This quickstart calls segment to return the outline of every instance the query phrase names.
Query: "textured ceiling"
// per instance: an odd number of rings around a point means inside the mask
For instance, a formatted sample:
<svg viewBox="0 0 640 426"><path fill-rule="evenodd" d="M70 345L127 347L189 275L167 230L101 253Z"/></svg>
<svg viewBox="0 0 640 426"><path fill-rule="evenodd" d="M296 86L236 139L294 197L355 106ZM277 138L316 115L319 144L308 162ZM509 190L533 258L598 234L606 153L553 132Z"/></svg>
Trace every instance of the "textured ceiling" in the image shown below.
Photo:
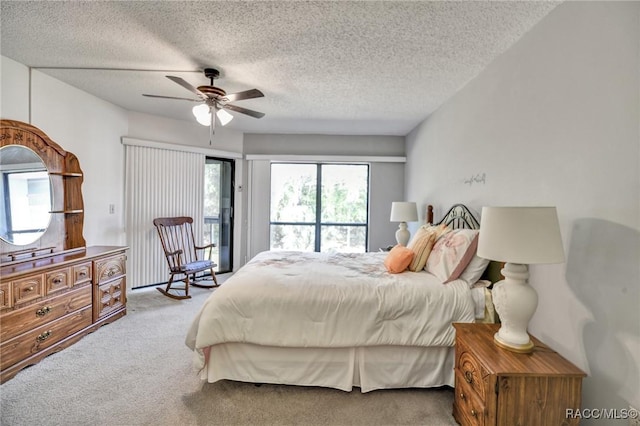
<svg viewBox="0 0 640 426"><path fill-rule="evenodd" d="M1 54L129 110L192 121L191 102L146 98L142 93L190 98L190 93L164 76L177 75L195 86L209 83L201 71L204 67L218 68L222 75L215 83L230 93L258 87L266 97L235 102L240 106L264 112L266 116L259 120L237 114L229 127L249 133L296 133L405 135L557 6L557 2L493 1L450 2L446 1L146 1L53 2L1 0Z"/></svg>

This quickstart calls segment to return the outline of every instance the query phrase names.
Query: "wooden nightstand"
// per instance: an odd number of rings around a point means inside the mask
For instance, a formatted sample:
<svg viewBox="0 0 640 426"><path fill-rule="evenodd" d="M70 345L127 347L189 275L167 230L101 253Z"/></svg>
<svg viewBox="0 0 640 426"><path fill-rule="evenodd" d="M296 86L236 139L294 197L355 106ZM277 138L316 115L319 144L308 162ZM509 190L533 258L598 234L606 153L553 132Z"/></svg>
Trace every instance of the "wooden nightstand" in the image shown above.
<svg viewBox="0 0 640 426"><path fill-rule="evenodd" d="M507 426L520 425L524 426L577 425L579 420L575 418L567 418L567 409L575 411L580 408L582 379L586 374L550 348L532 336L535 346L533 352L528 354L515 353L498 347L493 342L493 336L499 328L499 324L477 324L455 323L456 335L455 360L455 395L453 409L453 415L457 422L463 425L503 425Z"/></svg>

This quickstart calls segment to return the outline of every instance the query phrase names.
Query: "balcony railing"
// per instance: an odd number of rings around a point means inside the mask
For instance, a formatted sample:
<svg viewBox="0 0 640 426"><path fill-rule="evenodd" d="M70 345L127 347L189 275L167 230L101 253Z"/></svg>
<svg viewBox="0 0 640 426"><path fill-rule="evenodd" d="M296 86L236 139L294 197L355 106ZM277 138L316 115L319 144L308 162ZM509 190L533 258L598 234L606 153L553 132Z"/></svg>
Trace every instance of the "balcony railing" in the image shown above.
<svg viewBox="0 0 640 426"><path fill-rule="evenodd" d="M211 258L216 264L220 265L219 252L220 219L220 215L216 216L204 216L204 223L203 236L205 244L214 242L216 245L212 251Z"/></svg>

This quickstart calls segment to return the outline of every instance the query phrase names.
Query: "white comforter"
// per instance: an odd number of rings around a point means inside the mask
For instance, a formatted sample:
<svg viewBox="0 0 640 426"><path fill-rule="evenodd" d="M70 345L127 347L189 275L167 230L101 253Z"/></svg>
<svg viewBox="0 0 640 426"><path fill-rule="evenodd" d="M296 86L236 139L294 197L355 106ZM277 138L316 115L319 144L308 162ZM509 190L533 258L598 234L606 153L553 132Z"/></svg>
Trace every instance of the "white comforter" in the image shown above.
<svg viewBox="0 0 640 426"><path fill-rule="evenodd" d="M455 343L452 322L474 322L474 305L468 284L461 280L443 284L434 276L426 272L389 274L382 263L387 253L333 254L273 251L260 253L231 277L209 297L193 321L186 339L186 344L202 356L202 350L213 345L229 342L239 342L282 347L347 347L389 345L430 346L451 346Z"/></svg>

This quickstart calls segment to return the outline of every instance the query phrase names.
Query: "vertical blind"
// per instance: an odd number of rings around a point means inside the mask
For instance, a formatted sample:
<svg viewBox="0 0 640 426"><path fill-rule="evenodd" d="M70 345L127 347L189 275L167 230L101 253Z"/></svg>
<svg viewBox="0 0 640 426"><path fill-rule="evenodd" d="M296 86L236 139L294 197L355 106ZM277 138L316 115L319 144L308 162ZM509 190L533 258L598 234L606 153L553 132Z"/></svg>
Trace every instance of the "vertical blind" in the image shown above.
<svg viewBox="0 0 640 426"><path fill-rule="evenodd" d="M126 229L128 252L127 276L129 288L136 288L166 282L168 278L168 268L156 230L152 223L154 218L161 217L188 216L194 218L194 230L196 242L202 241L204 217L204 177L205 155L201 153L179 151L132 145L126 145L125 157L126 165L125 191L126 195Z"/></svg>

